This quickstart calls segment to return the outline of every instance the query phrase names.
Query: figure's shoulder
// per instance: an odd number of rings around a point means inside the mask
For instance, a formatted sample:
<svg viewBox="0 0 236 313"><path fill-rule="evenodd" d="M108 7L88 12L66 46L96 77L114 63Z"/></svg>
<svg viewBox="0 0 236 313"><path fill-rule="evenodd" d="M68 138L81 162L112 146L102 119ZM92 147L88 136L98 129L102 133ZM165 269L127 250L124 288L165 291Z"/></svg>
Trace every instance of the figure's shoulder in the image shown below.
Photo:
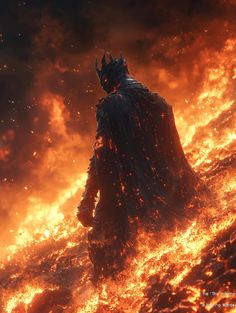
<svg viewBox="0 0 236 313"><path fill-rule="evenodd" d="M152 93L153 97L154 100L159 107L159 108L164 110L167 111L172 110L172 106L167 102L165 98L161 96L157 93Z"/></svg>
<svg viewBox="0 0 236 313"><path fill-rule="evenodd" d="M105 97L101 98L96 106L97 107L97 111L102 111L107 112L116 108L122 100L123 96L121 92L117 91L114 92L109 94Z"/></svg>

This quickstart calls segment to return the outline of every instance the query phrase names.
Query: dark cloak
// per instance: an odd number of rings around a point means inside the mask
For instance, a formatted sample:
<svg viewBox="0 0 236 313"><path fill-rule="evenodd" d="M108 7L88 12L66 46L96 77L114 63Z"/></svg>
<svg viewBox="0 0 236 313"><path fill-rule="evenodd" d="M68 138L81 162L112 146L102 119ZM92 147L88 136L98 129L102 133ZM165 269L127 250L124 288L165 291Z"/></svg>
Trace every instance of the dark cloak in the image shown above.
<svg viewBox="0 0 236 313"><path fill-rule="evenodd" d="M132 81L101 100L97 106L97 130L93 156L90 163L88 185L91 180L93 188L100 191L99 210L98 214L111 218L121 214L126 217L143 216L148 213L165 215L178 210L186 204L193 194L197 179L193 171L187 161L183 151L175 124L172 108L164 99L157 94L153 93L136 81Z"/></svg>

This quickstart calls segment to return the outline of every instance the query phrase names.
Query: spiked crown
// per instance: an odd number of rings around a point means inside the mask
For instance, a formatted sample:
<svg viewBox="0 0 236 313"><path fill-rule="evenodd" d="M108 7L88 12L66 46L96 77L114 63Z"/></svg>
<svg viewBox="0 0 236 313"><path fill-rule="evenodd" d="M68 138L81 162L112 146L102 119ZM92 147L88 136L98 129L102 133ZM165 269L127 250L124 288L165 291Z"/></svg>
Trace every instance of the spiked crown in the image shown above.
<svg viewBox="0 0 236 313"><path fill-rule="evenodd" d="M98 62L96 59L96 70L101 84L104 90L108 92L108 93L113 91L117 89L120 85L123 78L129 74L126 61L121 54L119 58L113 58L111 54L109 54L109 63L107 63L105 54L104 54L101 61L101 68L100 70L98 66Z"/></svg>

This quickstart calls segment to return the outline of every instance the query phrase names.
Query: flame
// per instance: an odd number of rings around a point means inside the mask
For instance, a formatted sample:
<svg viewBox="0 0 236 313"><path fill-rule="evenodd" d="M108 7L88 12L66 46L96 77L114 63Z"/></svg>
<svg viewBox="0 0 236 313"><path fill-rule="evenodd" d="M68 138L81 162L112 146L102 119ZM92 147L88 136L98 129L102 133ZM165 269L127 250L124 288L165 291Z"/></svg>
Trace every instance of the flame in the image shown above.
<svg viewBox="0 0 236 313"><path fill-rule="evenodd" d="M7 313L11 313L12 311L16 306L18 304L21 302L27 305L28 304L30 304L35 295L41 293L43 290L43 288L34 286L26 285L20 293L19 291L16 295L10 296L8 300L7 301L5 309Z"/></svg>
<svg viewBox="0 0 236 313"><path fill-rule="evenodd" d="M41 162L33 174L48 177L50 171L52 184L48 190L48 185L40 191L42 196L31 194L30 182L23 187L28 194L26 215L21 221L15 234L14 243L8 247L7 258L1 265L0 269L9 271L9 288L3 292L4 310L8 313L12 312L19 302L29 305L35 296L51 286L44 276L43 283L36 286L32 285L34 275L40 278L41 273L37 273L36 269L45 263L50 265L46 276L51 277L60 285L56 278L57 270L62 277L71 268L82 268L76 280L73 273L70 278L74 282L68 285L73 294L70 304L71 312L110 312L122 310L122 312L138 312L141 306L145 304L145 290L151 276L158 275L158 282L168 278L168 283L174 293L193 269L202 262L204 249L221 233L231 227L235 222L235 175L233 168L229 167L221 171L217 171L235 152L235 95L233 85L235 77L236 49L236 40L230 39L225 42L224 48L213 56L205 50L202 56L206 65L202 85L192 100L192 105L186 100L188 107L185 112L176 110L176 120L182 143L190 163L203 177L215 194L218 203L209 203L200 209L199 214L187 222L185 226L177 225L174 230L162 230L156 234L139 229L137 241L137 255L129 260L126 269L117 276L116 280L106 279L95 288L90 282L91 268L87 253L86 242L86 229L76 224L71 205L75 207L78 195L85 183L86 175L84 170L76 170L76 166L82 163L86 164L87 155L78 160L76 146L87 148L85 139L75 132L70 132L67 125L70 117L62 98L46 93L42 95L41 104L48 115L48 130L44 140L46 149L43 158L37 148L33 153L33 157L40 158ZM201 287L190 285L188 289L187 298L192 304L192 311L197 312L199 303L203 303ZM19 277L21 272L26 273L32 257L36 264L33 277ZM222 295L212 298L210 304L217 304L223 299ZM204 272L206 277L211 277L215 274L210 268ZM21 279L23 289L14 285L15 279ZM14 272L9 270L14 262L16 267ZM226 312L227 308L222 307L222 312ZM236 312L233 308L228 312ZM188 116L193 116L189 122ZM101 145L101 140L96 144Z"/></svg>
<svg viewBox="0 0 236 313"><path fill-rule="evenodd" d="M43 203L41 199L36 198L32 197L29 198L30 203L30 207L29 211L33 214L28 214L24 221L20 224L15 240L15 244L8 247L9 251L8 260L10 260L11 256L20 248L28 246L31 242L37 238L37 243L48 238L60 239L63 236L67 236L70 229L65 228L63 232L59 233L59 229L58 225L64 222L64 214L59 210L66 202L69 199L75 195L79 188L83 188L86 180L87 174L82 174L72 183L74 184L67 189L62 191L57 200L53 203L47 204L48 203ZM32 233L32 224L34 230Z"/></svg>

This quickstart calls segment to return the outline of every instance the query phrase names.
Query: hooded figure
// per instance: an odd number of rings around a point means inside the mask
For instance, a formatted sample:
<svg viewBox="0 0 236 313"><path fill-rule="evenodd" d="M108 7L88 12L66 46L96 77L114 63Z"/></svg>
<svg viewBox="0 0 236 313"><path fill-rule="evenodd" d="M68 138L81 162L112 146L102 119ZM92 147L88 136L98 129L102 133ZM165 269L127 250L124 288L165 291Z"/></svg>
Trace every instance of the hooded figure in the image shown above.
<svg viewBox="0 0 236 313"><path fill-rule="evenodd" d="M121 269L127 250L127 243L130 236L130 226L135 219L144 220L149 216L156 221L160 217L176 214L190 199L194 193L197 179L185 157L176 128L172 108L158 94L150 92L147 88L130 76L125 59L121 57L114 60L110 54L109 64L103 55L102 66L99 70L96 61L96 69L103 89L107 92L107 96L101 99L97 105L97 123L96 140L94 146L94 153L90 162L85 190L78 210L77 217L84 226L93 226L92 230L88 233L90 257L94 265L95 276L110 275ZM95 209L95 201L99 191L99 200Z"/></svg>

